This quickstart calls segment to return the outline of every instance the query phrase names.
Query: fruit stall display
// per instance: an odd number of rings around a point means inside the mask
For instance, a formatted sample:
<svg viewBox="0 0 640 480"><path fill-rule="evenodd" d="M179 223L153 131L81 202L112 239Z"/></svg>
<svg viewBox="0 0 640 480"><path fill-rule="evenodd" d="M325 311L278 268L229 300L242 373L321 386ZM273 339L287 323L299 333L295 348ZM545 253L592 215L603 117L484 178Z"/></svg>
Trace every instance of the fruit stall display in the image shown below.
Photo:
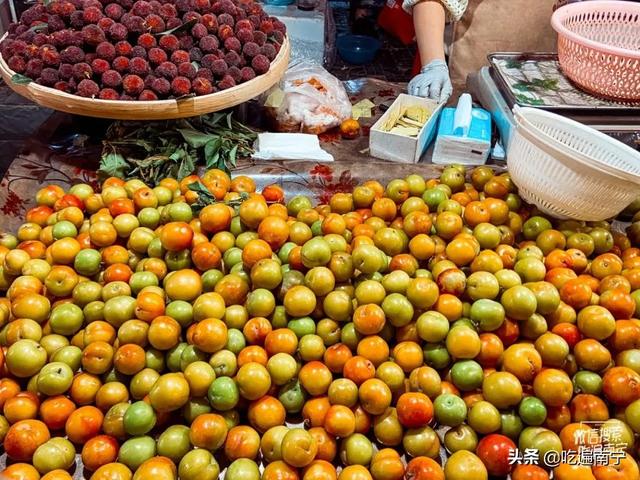
<svg viewBox="0 0 640 480"><path fill-rule="evenodd" d="M279 185L268 185L259 192L250 176L230 176L217 168L179 180L164 178L153 189L139 180L105 179L98 193L85 183L66 190L54 185L42 187L18 232L0 236L0 409L0 435L7 460L2 479L132 479L265 480L479 480L510 475L511 479L639 479L635 434L640 432L640 321L640 248L605 222L592 224L548 219L521 202L509 175L482 166L470 171L450 165L436 179L414 174L388 182L367 181L317 207L306 196L287 197ZM608 449L609 457L595 466L576 463L559 452L575 452L584 447ZM515 465L510 459L519 452L538 452L538 460Z"/></svg>
<svg viewBox="0 0 640 480"><path fill-rule="evenodd" d="M288 45L284 23L266 14L261 4L251 1L241 2L230 0L184 0L174 1L118 0L113 2L94 0L50 0L36 2L22 14L19 22L12 24L0 43L0 72L9 85L19 93L43 105L65 111L109 118L177 118L220 110L257 96L278 81L288 62ZM176 100L192 99L182 106L183 112L176 107ZM129 114L122 101L144 102L138 105L128 104ZM111 103L93 103L87 100L103 100Z"/></svg>

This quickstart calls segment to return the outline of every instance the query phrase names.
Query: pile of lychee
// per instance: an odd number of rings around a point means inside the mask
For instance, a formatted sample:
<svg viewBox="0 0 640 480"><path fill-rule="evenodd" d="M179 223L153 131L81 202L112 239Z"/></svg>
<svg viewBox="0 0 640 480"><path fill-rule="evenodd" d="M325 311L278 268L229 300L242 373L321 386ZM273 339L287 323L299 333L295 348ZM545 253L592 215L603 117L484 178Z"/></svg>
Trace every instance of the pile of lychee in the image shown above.
<svg viewBox="0 0 640 480"><path fill-rule="evenodd" d="M230 88L266 73L278 53L285 38L286 28L282 22L266 14L261 5L252 1L220 0L54 0L44 3L38 2L23 13L19 22L11 25L7 36L0 45L0 53L10 69L42 85L84 97L113 100L152 100L183 97L190 95L205 95Z"/></svg>

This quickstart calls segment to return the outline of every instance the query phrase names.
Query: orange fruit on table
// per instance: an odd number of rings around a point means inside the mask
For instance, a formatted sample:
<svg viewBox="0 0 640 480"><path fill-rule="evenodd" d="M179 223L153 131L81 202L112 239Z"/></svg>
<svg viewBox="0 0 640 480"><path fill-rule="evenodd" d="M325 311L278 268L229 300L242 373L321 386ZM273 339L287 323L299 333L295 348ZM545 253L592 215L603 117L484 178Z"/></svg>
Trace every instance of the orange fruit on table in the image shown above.
<svg viewBox="0 0 640 480"><path fill-rule="evenodd" d="M632 317L636 309L636 304L633 298L630 294L620 289L615 289L611 290L608 290L601 293L599 299L599 305L605 308L617 319L628 319Z"/></svg>
<svg viewBox="0 0 640 480"><path fill-rule="evenodd" d="M242 349L239 353L237 357L238 368L248 363L256 362L266 367L268 360L268 356L266 352L263 347L256 345L251 345Z"/></svg>
<svg viewBox="0 0 640 480"><path fill-rule="evenodd" d="M299 480L300 478L298 474L296 469L290 466L282 460L277 460L266 465L262 475L262 480Z"/></svg>
<svg viewBox="0 0 640 480"><path fill-rule="evenodd" d="M176 252L189 248L192 243L194 233L192 227L188 224L184 222L170 222L161 227L160 238L162 245L167 251Z"/></svg>
<svg viewBox="0 0 640 480"><path fill-rule="evenodd" d="M222 231L228 230L231 222L231 213L227 205L220 203L205 206L201 211L199 215L202 231L206 233L216 233Z"/></svg>
<svg viewBox="0 0 640 480"><path fill-rule="evenodd" d="M274 184L270 184L265 187L262 191L262 195L268 203L269 202L282 203L285 197L284 190L278 185Z"/></svg>
<svg viewBox="0 0 640 480"><path fill-rule="evenodd" d="M172 300L177 300L192 301L198 297L202 291L202 280L199 274L193 270L189 269L184 269L171 272L164 278L163 284L168 297Z"/></svg>
<svg viewBox="0 0 640 480"><path fill-rule="evenodd" d="M581 308L586 307L590 303L593 291L589 285L584 281L578 278L574 278L566 281L560 288L560 296L562 301L575 308Z"/></svg>
<svg viewBox="0 0 640 480"><path fill-rule="evenodd" d="M40 480L41 477L38 471L31 464L27 463L15 463L7 466L1 473L3 480Z"/></svg>
<svg viewBox="0 0 640 480"><path fill-rule="evenodd" d="M269 244L271 248L276 250L282 246L289 238L289 226L286 220L280 217L270 215L261 221L257 231L259 238Z"/></svg>
<svg viewBox="0 0 640 480"><path fill-rule="evenodd" d="M30 461L36 449L50 438L49 428L41 421L29 419L19 421L12 425L7 432L3 442L4 449L9 458L18 461Z"/></svg>
<svg viewBox="0 0 640 480"><path fill-rule="evenodd" d="M114 462L102 466L96 470L90 478L90 480L131 480L132 474L128 467L121 463Z"/></svg>
<svg viewBox="0 0 640 480"><path fill-rule="evenodd" d="M564 371L550 368L543 370L535 376L533 383L533 387L535 395L544 402L546 406L557 407L568 404L573 394L573 385L570 378Z"/></svg>
<svg viewBox="0 0 640 480"><path fill-rule="evenodd" d="M310 427L323 427L325 423L326 417L329 410L332 406L327 396L321 396L307 400L305 403L302 410L302 416Z"/></svg>
<svg viewBox="0 0 640 480"><path fill-rule="evenodd" d="M411 459L406 466L405 477L412 480L445 480L443 469L436 461L428 457L421 456Z"/></svg>
<svg viewBox="0 0 640 480"><path fill-rule="evenodd" d="M541 467L535 465L517 464L511 474L511 480L549 480L549 474Z"/></svg>
<svg viewBox="0 0 640 480"><path fill-rule="evenodd" d="M159 295L159 294L151 292L140 292L136 299L136 303L135 314L138 319L148 322L164 314L165 310L165 305L164 298Z"/></svg>
<svg viewBox="0 0 640 480"><path fill-rule="evenodd" d="M10 378L6 377L0 379L0 408L2 408L8 399L12 398L20 392L20 385L14 380Z"/></svg>
<svg viewBox="0 0 640 480"><path fill-rule="evenodd" d="M256 191L256 186L255 182L251 177L243 175L239 175L232 179L230 185L231 191L236 192L243 192L252 193Z"/></svg>
<svg viewBox="0 0 640 480"><path fill-rule="evenodd" d="M375 368L372 362L361 356L353 356L344 363L343 372L343 376L351 380L358 385L362 384L366 380L375 376Z"/></svg>
<svg viewBox="0 0 640 480"><path fill-rule="evenodd" d="M109 221L99 221L92 224L89 229L89 235L92 244L98 247L106 247L114 244L117 239L117 232L114 226Z"/></svg>
<svg viewBox="0 0 640 480"><path fill-rule="evenodd" d="M596 480L637 480L640 476L639 468L636 460L632 456L625 452L623 458L610 456L608 465L604 466L592 466L592 472Z"/></svg>
<svg viewBox="0 0 640 480"><path fill-rule="evenodd" d="M284 425L286 414L285 408L277 398L267 395L250 403L247 412L249 423L260 432L264 433L270 428L280 425Z"/></svg>
<svg viewBox="0 0 640 480"><path fill-rule="evenodd" d="M94 437L100 432L104 415L100 410L92 406L83 406L73 412L69 417L65 425L65 431L70 441L77 444L84 444L90 439Z"/></svg>
<svg viewBox="0 0 640 480"><path fill-rule="evenodd" d="M264 199L258 198L250 198L242 203L239 210L239 216L243 223L248 227L255 230L259 225L269 214L269 209Z"/></svg>
<svg viewBox="0 0 640 480"><path fill-rule="evenodd" d="M22 392L17 395L7 400L4 405L3 411L4 415L10 424L13 424L21 420L35 419L37 415L39 406L39 401L36 395L29 392Z"/></svg>
<svg viewBox="0 0 640 480"><path fill-rule="evenodd" d="M143 462L138 468L134 474L133 479L138 480L144 480L152 478L158 480L173 480L177 478L177 468L173 461L166 457L160 456L155 456Z"/></svg>
<svg viewBox="0 0 640 480"><path fill-rule="evenodd" d="M118 441L114 437L107 435L99 435L90 439L84 444L81 455L84 467L91 471L95 471L102 466L116 461L118 453L119 447Z"/></svg>
<svg viewBox="0 0 640 480"><path fill-rule="evenodd" d="M383 338L377 335L372 335L364 338L357 344L357 354L366 358L372 362L376 367L388 360L390 351L389 346Z"/></svg>
<svg viewBox="0 0 640 480"><path fill-rule="evenodd" d="M340 405L332 405L326 412L323 425L326 431L331 435L344 438L355 432L356 426L356 419L352 410L346 406Z"/></svg>
<svg viewBox="0 0 640 480"><path fill-rule="evenodd" d="M151 322L147 334L149 342L154 348L161 350L168 350L178 344L180 339L181 327L177 321L170 317L164 315L154 318Z"/></svg>
<svg viewBox="0 0 640 480"><path fill-rule="evenodd" d="M212 318L208 318L197 323L194 328L191 341L197 347L204 352L210 353L214 353L224 348L227 342L227 327L225 323L218 319Z"/></svg>
<svg viewBox="0 0 640 480"><path fill-rule="evenodd" d="M640 374L627 367L616 366L607 370L603 376L603 392L606 399L616 405L625 406L634 401L640 398Z"/></svg>
<svg viewBox="0 0 640 480"><path fill-rule="evenodd" d="M220 448L223 444L228 431L227 425L223 417L217 414L209 413L200 415L192 422L190 433L190 439L192 444L197 447L212 450Z"/></svg>
<svg viewBox="0 0 640 480"><path fill-rule="evenodd" d="M371 208L373 216L378 218L386 222L391 222L396 218L397 214L397 206L394 201L387 197L383 197L375 200Z"/></svg>
<svg viewBox="0 0 640 480"><path fill-rule="evenodd" d="M317 459L303 469L303 475L302 480L336 480L337 476L335 467L327 461L319 459Z"/></svg>
<svg viewBox="0 0 640 480"><path fill-rule="evenodd" d="M115 353L113 363L117 371L126 375L134 375L145 368L146 356L145 350L141 346L134 344L125 344L118 348Z"/></svg>
<svg viewBox="0 0 640 480"><path fill-rule="evenodd" d="M273 252L270 246L266 241L259 239L255 239L249 241L242 250L242 259L244 264L249 268L253 267L259 260L270 258Z"/></svg>
<svg viewBox="0 0 640 480"><path fill-rule="evenodd" d="M71 399L77 404L83 405L88 404L93 402L102 384L101 380L95 375L83 372L77 374L74 378L70 391L69 391Z"/></svg>

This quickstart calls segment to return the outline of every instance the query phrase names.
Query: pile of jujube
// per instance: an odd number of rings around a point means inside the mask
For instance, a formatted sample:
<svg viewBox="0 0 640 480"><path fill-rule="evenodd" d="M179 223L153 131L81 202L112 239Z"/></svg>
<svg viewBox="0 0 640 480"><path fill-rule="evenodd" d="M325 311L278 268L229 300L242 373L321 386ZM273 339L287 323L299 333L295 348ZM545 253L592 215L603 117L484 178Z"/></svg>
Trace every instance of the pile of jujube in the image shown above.
<svg viewBox="0 0 640 480"><path fill-rule="evenodd" d="M0 51L9 68L14 72L25 76L42 85L84 97L113 100L152 100L183 97L189 95L204 95L230 88L266 73L278 53L285 38L286 28L281 21L267 15L259 3L226 0L54 0L47 4L37 3L25 11L18 22L10 26L8 36L0 45Z"/></svg>

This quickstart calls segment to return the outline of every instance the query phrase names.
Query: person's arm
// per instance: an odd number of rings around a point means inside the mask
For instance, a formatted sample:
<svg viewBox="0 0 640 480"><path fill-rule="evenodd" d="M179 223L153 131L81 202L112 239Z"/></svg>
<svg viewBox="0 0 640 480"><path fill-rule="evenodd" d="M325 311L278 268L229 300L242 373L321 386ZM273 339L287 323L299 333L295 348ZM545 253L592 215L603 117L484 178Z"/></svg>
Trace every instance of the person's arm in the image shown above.
<svg viewBox="0 0 640 480"><path fill-rule="evenodd" d="M445 60L444 45L444 31L446 16L444 5L439 0L426 0L416 4L413 8L413 18L416 35L416 40L420 55L422 66L427 66L432 60Z"/></svg>
<svg viewBox="0 0 640 480"><path fill-rule="evenodd" d="M420 74L413 78L408 85L408 90L411 95L427 97L443 102L447 100L453 91L444 52L444 27L447 20L458 20L462 15L468 4L468 0L404 0L402 8L413 14L414 28L422 66Z"/></svg>

